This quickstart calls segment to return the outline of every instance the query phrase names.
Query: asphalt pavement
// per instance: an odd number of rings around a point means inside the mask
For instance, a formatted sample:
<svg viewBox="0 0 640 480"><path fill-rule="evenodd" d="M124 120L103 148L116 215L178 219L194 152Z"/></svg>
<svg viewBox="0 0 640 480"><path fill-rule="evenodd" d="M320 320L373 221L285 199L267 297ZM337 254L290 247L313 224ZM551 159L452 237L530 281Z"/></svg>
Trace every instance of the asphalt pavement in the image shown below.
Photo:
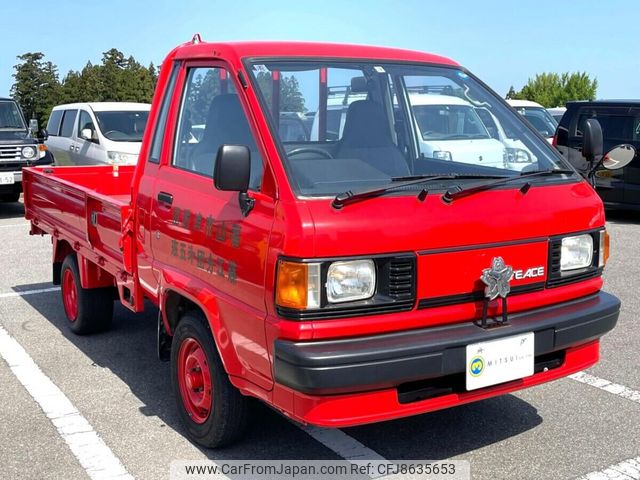
<svg viewBox="0 0 640 480"><path fill-rule="evenodd" d="M168 478L171 460L280 459L342 459L346 446L366 455L379 455L387 459L451 459L470 460L473 479L574 479L592 472L602 472L603 478L640 478L640 474L614 477L622 467L606 468L640 458L640 321L640 298L635 287L640 285L640 256L635 253L640 233L639 214L609 213L608 228L612 238L611 258L605 272L606 289L622 299L622 311L618 326L602 341L601 362L588 371L603 386L607 381L617 385L609 391L568 378L512 394L429 414L338 431L305 430L265 406L257 405L250 431L242 443L220 450L204 450L191 443L180 425L170 387L169 365L158 361L155 354L156 312L151 306L145 314L135 315L117 305L111 331L81 338L67 331L59 293L51 284L51 238L29 236L21 204L0 204L0 327L22 347L39 368L68 399L131 476L142 479ZM67 437L63 437L6 361L0 359L0 478L88 478L87 470L73 453ZM625 397L617 386L625 387Z"/></svg>

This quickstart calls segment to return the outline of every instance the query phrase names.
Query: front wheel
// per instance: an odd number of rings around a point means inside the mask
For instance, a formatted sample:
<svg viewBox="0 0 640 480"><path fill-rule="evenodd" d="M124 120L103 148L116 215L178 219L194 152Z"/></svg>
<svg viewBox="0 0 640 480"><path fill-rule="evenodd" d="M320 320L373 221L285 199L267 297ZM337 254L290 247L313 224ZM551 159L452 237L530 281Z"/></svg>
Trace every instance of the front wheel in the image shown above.
<svg viewBox="0 0 640 480"><path fill-rule="evenodd" d="M110 327L113 314L114 302L112 289L106 288L84 289L81 285L77 260L75 254L70 254L64 260L61 270L61 291L63 304L69 327L72 332L79 335L94 333L106 330Z"/></svg>
<svg viewBox="0 0 640 480"><path fill-rule="evenodd" d="M199 444L209 448L216 448L230 444L242 436L248 423L249 409L249 399L241 394L230 382L215 347L212 333L202 316L192 313L188 313L183 316L174 333L171 350L171 366L173 390L180 416L190 436Z"/></svg>

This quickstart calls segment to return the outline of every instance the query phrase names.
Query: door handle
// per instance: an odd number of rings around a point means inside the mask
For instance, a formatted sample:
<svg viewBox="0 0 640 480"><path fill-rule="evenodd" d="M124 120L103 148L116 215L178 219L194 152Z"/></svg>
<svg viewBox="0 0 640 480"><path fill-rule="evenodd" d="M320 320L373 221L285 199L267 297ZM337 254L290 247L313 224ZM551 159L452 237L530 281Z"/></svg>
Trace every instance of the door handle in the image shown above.
<svg viewBox="0 0 640 480"><path fill-rule="evenodd" d="M161 203L168 205L172 205L173 201L173 197L172 194L164 192L159 192L157 195L157 200Z"/></svg>

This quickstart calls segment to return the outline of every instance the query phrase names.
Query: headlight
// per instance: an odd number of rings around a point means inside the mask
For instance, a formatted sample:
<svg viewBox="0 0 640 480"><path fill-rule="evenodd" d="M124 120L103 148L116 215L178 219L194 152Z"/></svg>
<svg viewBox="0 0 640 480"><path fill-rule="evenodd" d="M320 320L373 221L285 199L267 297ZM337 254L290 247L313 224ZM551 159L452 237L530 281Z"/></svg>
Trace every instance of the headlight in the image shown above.
<svg viewBox="0 0 640 480"><path fill-rule="evenodd" d="M531 155L526 151L522 149L516 148L505 148L505 155L504 153L505 162L510 163L531 163L532 161Z"/></svg>
<svg viewBox="0 0 640 480"><path fill-rule="evenodd" d="M34 158L36 154L36 148L31 146L27 146L22 148L21 153L22 157L26 159L30 159Z"/></svg>
<svg viewBox="0 0 640 480"><path fill-rule="evenodd" d="M330 265L327 274L326 288L328 302L335 303L367 299L372 297L375 291L376 280L375 267L373 260L356 260L354 261L347 261L335 262Z"/></svg>
<svg viewBox="0 0 640 480"><path fill-rule="evenodd" d="M106 153L110 164L117 165L131 165L137 163L138 158L138 154L132 154L120 152L114 152L110 151Z"/></svg>
<svg viewBox="0 0 640 480"><path fill-rule="evenodd" d="M451 152L447 151L433 151L433 158L436 159L452 161L452 157Z"/></svg>
<svg viewBox="0 0 640 480"><path fill-rule="evenodd" d="M560 267L561 271L567 271L585 268L591 266L593 259L593 238L589 233L581 235L562 238L561 249Z"/></svg>

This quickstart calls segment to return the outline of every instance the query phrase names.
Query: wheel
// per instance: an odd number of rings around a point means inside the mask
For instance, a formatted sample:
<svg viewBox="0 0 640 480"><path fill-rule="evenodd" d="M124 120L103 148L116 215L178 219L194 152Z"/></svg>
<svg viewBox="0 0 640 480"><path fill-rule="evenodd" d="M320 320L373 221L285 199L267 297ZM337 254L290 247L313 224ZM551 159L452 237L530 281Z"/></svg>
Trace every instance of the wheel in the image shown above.
<svg viewBox="0 0 640 480"><path fill-rule="evenodd" d="M74 254L70 254L64 260L61 270L61 291L63 304L69 327L74 334L83 335L107 330L111 326L114 304L112 288L83 289L81 285L77 260Z"/></svg>
<svg viewBox="0 0 640 480"><path fill-rule="evenodd" d="M10 202L18 202L20 198L21 193L19 192L12 192L14 193L4 194L0 195L0 201L9 203Z"/></svg>
<svg viewBox="0 0 640 480"><path fill-rule="evenodd" d="M230 383L215 346L212 333L207 324L205 319L190 311L183 316L174 332L171 350L171 366L173 390L179 414L191 438L199 444L209 448L215 448L227 445L241 437L248 425L249 409L249 398L244 396Z"/></svg>

